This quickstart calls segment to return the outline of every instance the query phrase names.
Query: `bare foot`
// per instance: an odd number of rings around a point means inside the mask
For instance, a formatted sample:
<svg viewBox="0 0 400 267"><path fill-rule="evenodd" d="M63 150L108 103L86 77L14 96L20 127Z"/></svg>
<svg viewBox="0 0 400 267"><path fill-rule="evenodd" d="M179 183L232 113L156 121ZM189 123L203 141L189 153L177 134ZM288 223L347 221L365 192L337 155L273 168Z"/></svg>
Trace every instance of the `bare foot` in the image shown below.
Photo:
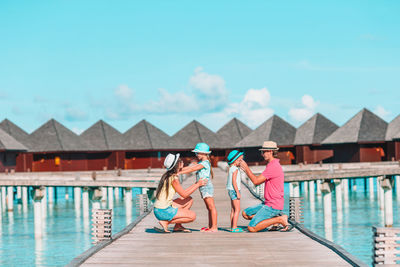
<svg viewBox="0 0 400 267"><path fill-rule="evenodd" d="M169 225L168 221L159 221L160 226L161 225L165 232L170 232L168 229L168 223Z"/></svg>
<svg viewBox="0 0 400 267"><path fill-rule="evenodd" d="M203 232L212 233L218 232L218 228L210 228L206 230Z"/></svg>

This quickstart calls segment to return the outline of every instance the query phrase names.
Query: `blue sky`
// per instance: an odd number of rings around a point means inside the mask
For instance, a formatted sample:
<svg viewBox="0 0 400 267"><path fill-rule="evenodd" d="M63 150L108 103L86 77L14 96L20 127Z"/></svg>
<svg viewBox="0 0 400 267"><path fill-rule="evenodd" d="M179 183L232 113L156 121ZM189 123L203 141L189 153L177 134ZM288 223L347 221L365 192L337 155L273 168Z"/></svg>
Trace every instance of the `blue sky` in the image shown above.
<svg viewBox="0 0 400 267"><path fill-rule="evenodd" d="M142 119L146 119L168 133L173 134L195 118L213 130L217 130L231 118L237 117L254 128L273 114L277 114L297 127L316 112L320 112L340 126L364 107L375 112L388 122L400 113L400 1L394 1L173 1L7 1L0 1L0 120L6 117L30 132L53 117L76 132L81 132L101 118L123 132Z"/></svg>

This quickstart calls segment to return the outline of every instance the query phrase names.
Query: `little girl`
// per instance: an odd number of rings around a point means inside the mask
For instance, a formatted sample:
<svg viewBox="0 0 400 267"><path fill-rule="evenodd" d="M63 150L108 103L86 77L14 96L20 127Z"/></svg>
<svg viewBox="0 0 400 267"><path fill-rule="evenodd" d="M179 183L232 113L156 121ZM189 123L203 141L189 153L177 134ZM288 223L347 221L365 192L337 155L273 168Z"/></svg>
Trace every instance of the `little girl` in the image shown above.
<svg viewBox="0 0 400 267"><path fill-rule="evenodd" d="M243 158L243 153L236 150L232 150L227 157L228 163L230 166L228 176L226 188L228 190L228 194L231 200L231 212L230 216L231 222L231 231L236 233L243 232L242 228L237 228L237 222L239 217L240 209L240 200L241 196L240 191L241 177L241 173L238 168Z"/></svg>
<svg viewBox="0 0 400 267"><path fill-rule="evenodd" d="M196 171L196 181L199 181L201 179L208 179L208 183L200 187L199 190L207 208L208 212L209 222L208 227L204 227L200 230L203 232L218 232L217 223L217 210L216 210L213 196L214 192L214 188L210 178L214 177L210 161L209 155L211 152L208 145L205 143L198 143L193 151L196 155L197 159L199 160L198 164L190 166L184 167L178 174L187 174Z"/></svg>

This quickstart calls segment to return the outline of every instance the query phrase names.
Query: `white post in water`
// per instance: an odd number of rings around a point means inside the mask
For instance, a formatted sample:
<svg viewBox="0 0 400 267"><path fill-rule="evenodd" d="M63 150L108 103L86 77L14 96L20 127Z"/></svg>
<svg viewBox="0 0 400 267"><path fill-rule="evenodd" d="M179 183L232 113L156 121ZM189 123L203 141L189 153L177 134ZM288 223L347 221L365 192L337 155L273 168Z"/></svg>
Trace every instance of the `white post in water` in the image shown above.
<svg viewBox="0 0 400 267"><path fill-rule="evenodd" d="M1 202L4 209L5 211L6 207L6 202L7 204L6 198L7 192L6 187L2 186L4 187L1 187Z"/></svg>
<svg viewBox="0 0 400 267"><path fill-rule="evenodd" d="M317 192L317 196L321 196L321 180L316 180Z"/></svg>
<svg viewBox="0 0 400 267"><path fill-rule="evenodd" d="M114 195L113 197L114 192L113 187L108 187L108 209L113 209L113 199Z"/></svg>
<svg viewBox="0 0 400 267"><path fill-rule="evenodd" d="M342 212L342 185L341 187L342 180L340 179L335 179L334 181L335 187L336 203L336 207L338 212Z"/></svg>
<svg viewBox="0 0 400 267"><path fill-rule="evenodd" d="M369 197L372 201L374 198L374 183L373 179L374 179L373 177L369 177L368 179L369 185Z"/></svg>
<svg viewBox="0 0 400 267"><path fill-rule="evenodd" d="M293 197L300 197L300 189L299 182L292 182L293 190Z"/></svg>
<svg viewBox="0 0 400 267"><path fill-rule="evenodd" d="M119 187L116 187L115 186L114 191L115 200L118 201L120 196L119 189Z"/></svg>
<svg viewBox="0 0 400 267"><path fill-rule="evenodd" d="M345 179L342 179L343 186L343 190L344 206L347 207L348 207L349 203L349 180L347 178L343 178Z"/></svg>
<svg viewBox="0 0 400 267"><path fill-rule="evenodd" d="M381 180L381 186L384 191L384 203L385 223L385 227L392 227L393 225L393 213L392 194L392 179L388 178L384 178L386 179Z"/></svg>
<svg viewBox="0 0 400 267"><path fill-rule="evenodd" d="M54 192L54 187L48 187L47 191L48 197L48 202L49 204L53 204L54 202L55 197Z"/></svg>
<svg viewBox="0 0 400 267"><path fill-rule="evenodd" d="M43 188L34 188L34 194L33 198L34 206L34 230L35 238L39 238L42 237L43 231L42 220L42 199L44 196L44 192Z"/></svg>
<svg viewBox="0 0 400 267"><path fill-rule="evenodd" d="M126 223L129 224L131 223L132 217L132 189L130 187L126 187L125 190L125 196L124 201L125 199L126 217Z"/></svg>
<svg viewBox="0 0 400 267"><path fill-rule="evenodd" d="M89 194L88 187L83 187L82 193L83 211L83 215L84 219L90 218L89 217Z"/></svg>
<svg viewBox="0 0 400 267"><path fill-rule="evenodd" d="M380 192L381 194L380 187L380 177L376 177L376 182L377 194L377 198L379 202L380 200Z"/></svg>
<svg viewBox="0 0 400 267"><path fill-rule="evenodd" d="M310 209L313 211L315 207L315 190L314 181L312 180L310 181L309 182L309 197L310 205Z"/></svg>
<svg viewBox="0 0 400 267"><path fill-rule="evenodd" d="M325 182L321 184L321 190L323 195L324 213L324 222L326 238L327 239L331 241L333 240L332 231L332 203L331 205L332 199L331 195L332 189L332 184L329 182Z"/></svg>
<svg viewBox="0 0 400 267"><path fill-rule="evenodd" d="M357 179L353 178L355 179L352 179L352 183L353 187L352 185L352 189L355 193L357 191L357 187L356 183Z"/></svg>
<svg viewBox="0 0 400 267"><path fill-rule="evenodd" d="M292 197L293 197L293 186L291 182L289 182L289 196Z"/></svg>
<svg viewBox="0 0 400 267"><path fill-rule="evenodd" d="M107 198L107 188L105 187L101 187L102 195L102 199L101 200L102 202L106 202Z"/></svg>
<svg viewBox="0 0 400 267"><path fill-rule="evenodd" d="M65 187L65 199L68 200L69 198L69 187Z"/></svg>
<svg viewBox="0 0 400 267"><path fill-rule="evenodd" d="M307 197L308 197L308 181L304 181L303 186L304 184L304 196Z"/></svg>
<svg viewBox="0 0 400 267"><path fill-rule="evenodd" d="M395 175L396 190L396 196L398 201L400 201L400 177L398 174L396 177Z"/></svg>
<svg viewBox="0 0 400 267"><path fill-rule="evenodd" d="M8 186L10 187L7 187L7 210L9 211L13 211L14 194L14 191L12 186Z"/></svg>
<svg viewBox="0 0 400 267"><path fill-rule="evenodd" d="M28 188L25 186L23 186L22 189L22 200L23 212L27 212L28 208Z"/></svg>
<svg viewBox="0 0 400 267"><path fill-rule="evenodd" d="M45 187L42 188L43 193L43 197L41 201L42 209L42 216L43 218L47 217L47 188Z"/></svg>
<svg viewBox="0 0 400 267"><path fill-rule="evenodd" d="M16 199L19 200L22 198L22 193L21 186L17 186L17 194Z"/></svg>
<svg viewBox="0 0 400 267"><path fill-rule="evenodd" d="M103 190L100 188L95 188L92 197L92 209L100 209L100 203L102 199L103 193L102 195Z"/></svg>
<svg viewBox="0 0 400 267"><path fill-rule="evenodd" d="M80 216L81 206L81 187L74 187L74 203L77 217L78 216Z"/></svg>
<svg viewBox="0 0 400 267"><path fill-rule="evenodd" d="M383 175L382 177L381 175L379 178L378 176L379 184L379 188L378 186L379 194L379 202L380 210L382 210L382 212L385 208L385 199L384 190L382 186L382 182L384 179Z"/></svg>

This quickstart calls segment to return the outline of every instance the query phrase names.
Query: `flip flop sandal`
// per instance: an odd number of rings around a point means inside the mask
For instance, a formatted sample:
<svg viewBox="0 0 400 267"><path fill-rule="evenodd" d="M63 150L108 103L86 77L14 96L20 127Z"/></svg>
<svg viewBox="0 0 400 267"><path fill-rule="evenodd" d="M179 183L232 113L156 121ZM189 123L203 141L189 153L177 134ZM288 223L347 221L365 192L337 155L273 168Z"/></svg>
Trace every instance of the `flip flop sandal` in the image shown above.
<svg viewBox="0 0 400 267"><path fill-rule="evenodd" d="M208 227L204 227L203 228L202 227L200 231L202 232L204 232L210 229Z"/></svg>
<svg viewBox="0 0 400 267"><path fill-rule="evenodd" d="M294 226L290 224L284 227L280 230L278 231L283 232L291 232L293 230Z"/></svg>
<svg viewBox="0 0 400 267"><path fill-rule="evenodd" d="M169 231L165 231L163 228L155 227L154 226L154 230L157 232L162 233L172 233Z"/></svg>
<svg viewBox="0 0 400 267"><path fill-rule="evenodd" d="M272 227L267 230L270 231L279 231L283 229L285 227L279 226L272 226Z"/></svg>
<svg viewBox="0 0 400 267"><path fill-rule="evenodd" d="M231 231L231 232L236 233L240 233L244 232L243 229L238 227L239 228L233 228Z"/></svg>

